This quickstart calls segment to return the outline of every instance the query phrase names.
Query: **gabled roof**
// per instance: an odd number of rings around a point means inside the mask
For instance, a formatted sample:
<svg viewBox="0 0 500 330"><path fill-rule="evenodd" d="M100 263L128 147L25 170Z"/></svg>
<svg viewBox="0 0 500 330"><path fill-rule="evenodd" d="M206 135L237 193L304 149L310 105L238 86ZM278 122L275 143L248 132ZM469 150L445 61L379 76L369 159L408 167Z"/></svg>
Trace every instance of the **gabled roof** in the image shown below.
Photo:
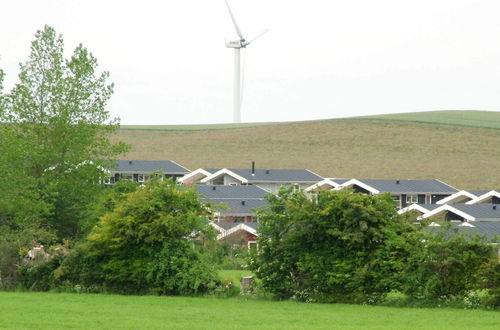
<svg viewBox="0 0 500 330"><path fill-rule="evenodd" d="M357 185L375 194L380 193L411 194L452 194L458 191L457 189L436 179L428 180L409 180L387 179L364 179L360 180L352 179L342 184L343 187Z"/></svg>
<svg viewBox="0 0 500 330"><path fill-rule="evenodd" d="M316 191L320 191L336 189L340 188L340 185L348 180L349 179L340 179L326 178L310 186L305 189L306 192Z"/></svg>
<svg viewBox="0 0 500 330"><path fill-rule="evenodd" d="M161 161L139 160L118 160L116 167L110 169L111 172L120 173L143 173L147 174L152 173L156 171L161 171L167 174L185 174L190 172L188 169L180 165L173 161L167 160Z"/></svg>
<svg viewBox="0 0 500 330"><path fill-rule="evenodd" d="M479 195L475 195L473 192L462 190L451 195L436 202L438 204L446 204L463 203L467 201L471 200L477 197Z"/></svg>
<svg viewBox="0 0 500 330"><path fill-rule="evenodd" d="M466 190L470 193L476 196L480 196L490 191L491 191L491 189L489 190Z"/></svg>
<svg viewBox="0 0 500 330"><path fill-rule="evenodd" d="M237 174L232 170L231 170L224 168L208 176L201 180L199 181L202 183L206 183L216 179L222 175L228 175L239 181L244 184L245 184L249 183L247 179Z"/></svg>
<svg viewBox="0 0 500 330"><path fill-rule="evenodd" d="M412 204L408 206L399 210L398 209L398 214L403 214L410 211L417 211L423 214L425 214L439 207L440 207L440 205L434 204Z"/></svg>
<svg viewBox="0 0 500 330"><path fill-rule="evenodd" d="M256 169L252 175L252 169L227 169L225 168L200 181L203 183L209 182L224 174L230 175L237 180L243 183L314 183L323 179L322 177L306 169L272 169L268 170L260 169Z"/></svg>
<svg viewBox="0 0 500 330"><path fill-rule="evenodd" d="M240 185L236 186L220 185L197 185L195 187L197 191L203 198L212 199L237 199L241 200L252 199L263 199L268 193L267 191L255 185Z"/></svg>
<svg viewBox="0 0 500 330"><path fill-rule="evenodd" d="M455 204L451 205L445 204L423 215L422 218L428 218L436 215L441 213L445 211L451 212L463 218L467 221L500 221L500 206L496 207L496 205L486 204Z"/></svg>
<svg viewBox="0 0 500 330"><path fill-rule="evenodd" d="M206 169L200 168L198 169L193 171L189 173L178 179L178 182L183 183L195 183L205 178L218 171L220 169Z"/></svg>
<svg viewBox="0 0 500 330"><path fill-rule="evenodd" d="M467 202L466 204L480 204L485 202L495 197L500 199L500 192L499 192L492 190L490 191L485 193Z"/></svg>
<svg viewBox="0 0 500 330"><path fill-rule="evenodd" d="M229 228L225 229L218 234L217 237L218 240L222 239L230 235L238 232L239 231L244 231L249 233L255 236L258 236L257 230L258 226L258 223L233 223Z"/></svg>
<svg viewBox="0 0 500 330"><path fill-rule="evenodd" d="M222 214L227 215L248 216L256 214L256 210L268 204L267 200L263 199L210 199L200 198L200 202L208 202L214 205L217 211ZM224 204L227 208L220 207L220 204Z"/></svg>
<svg viewBox="0 0 500 330"><path fill-rule="evenodd" d="M344 189L342 188L357 186L362 188L365 190L366 190L372 194L379 194L380 192L379 190L367 184L366 183L356 179L351 179L341 184L339 188L337 188L337 190Z"/></svg>

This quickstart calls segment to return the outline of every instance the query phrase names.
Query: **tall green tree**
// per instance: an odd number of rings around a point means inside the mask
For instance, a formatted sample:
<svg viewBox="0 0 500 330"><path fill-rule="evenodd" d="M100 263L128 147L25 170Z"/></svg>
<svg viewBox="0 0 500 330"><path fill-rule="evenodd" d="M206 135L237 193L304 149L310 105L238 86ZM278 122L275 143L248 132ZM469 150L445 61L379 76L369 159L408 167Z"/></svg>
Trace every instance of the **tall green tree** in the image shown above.
<svg viewBox="0 0 500 330"><path fill-rule="evenodd" d="M92 201L101 188L99 182L103 174L102 169L111 165L110 161L126 149L123 143L112 144L109 137L118 127L119 121L111 117L105 107L113 92L113 84L108 82L109 72L99 72L96 58L83 46L79 45L68 60L64 58L64 43L61 35L57 35L53 27L45 26L43 30L37 32L31 46L31 52L28 60L20 65L19 81L7 96L5 110L1 114L1 119L4 124L5 135L17 143L15 162L8 158L2 169L16 167L23 171L14 175L31 178L36 186L34 190L50 209L50 215L45 217L46 224L56 230L60 237L72 237L78 232L78 222L85 218L87 205ZM9 147L0 146L0 153Z"/></svg>

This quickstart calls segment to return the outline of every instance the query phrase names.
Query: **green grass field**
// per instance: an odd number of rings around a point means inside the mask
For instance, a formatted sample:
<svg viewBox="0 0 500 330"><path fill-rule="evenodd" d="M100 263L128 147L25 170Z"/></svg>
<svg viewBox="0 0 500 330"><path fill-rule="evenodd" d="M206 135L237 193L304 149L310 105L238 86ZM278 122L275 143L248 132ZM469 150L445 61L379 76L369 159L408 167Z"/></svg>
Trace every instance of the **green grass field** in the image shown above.
<svg viewBox="0 0 500 330"><path fill-rule="evenodd" d="M173 160L193 170L200 167L213 168L249 168L253 160L258 168L307 168L325 177L349 178L426 179L440 179L460 189L500 189L500 158L498 152L500 144L500 130L466 126L484 126L489 122L491 127L500 127L500 114L493 112L427 113L398 115L412 120L376 119L341 119L274 124L228 129L182 130L119 130L114 138L130 144L133 148L122 159ZM449 124L459 115L472 124L457 126ZM425 118L437 118L448 124L442 126L437 119L431 124L421 123Z"/></svg>
<svg viewBox="0 0 500 330"><path fill-rule="evenodd" d="M234 129L254 127L258 126L271 125L278 124L276 123L269 123L266 122L262 123L241 123L235 124L231 123L225 124L215 124L193 125L121 125L119 129L128 130L164 130L187 131L192 131L215 130L219 130Z"/></svg>
<svg viewBox="0 0 500 330"><path fill-rule="evenodd" d="M14 293L0 292L0 328L25 329L29 328L46 329L78 328L95 329L279 329L498 329L500 322L500 313L494 311L447 309L403 308L334 304L311 304L288 302L203 298L101 295L42 293Z"/></svg>
<svg viewBox="0 0 500 330"><path fill-rule="evenodd" d="M500 129L500 112L470 111L433 111L429 112L421 112L411 113L393 114L361 117L353 119L371 120L394 121L398 121L447 125L479 128Z"/></svg>

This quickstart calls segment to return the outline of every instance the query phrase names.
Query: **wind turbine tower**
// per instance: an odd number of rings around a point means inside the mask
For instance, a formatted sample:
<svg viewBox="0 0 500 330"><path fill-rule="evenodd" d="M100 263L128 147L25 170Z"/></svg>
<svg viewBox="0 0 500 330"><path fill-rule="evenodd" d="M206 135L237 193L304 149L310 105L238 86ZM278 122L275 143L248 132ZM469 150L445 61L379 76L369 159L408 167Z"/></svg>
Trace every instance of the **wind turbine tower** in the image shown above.
<svg viewBox="0 0 500 330"><path fill-rule="evenodd" d="M268 31L264 30L259 33L250 40L247 41L243 36L235 18L229 5L227 0L225 0L226 5L237 35L240 38L236 40L226 41L226 48L234 48L234 62L233 95L233 119L234 123L241 123L241 84L242 86L241 73L240 50L251 44L253 41Z"/></svg>

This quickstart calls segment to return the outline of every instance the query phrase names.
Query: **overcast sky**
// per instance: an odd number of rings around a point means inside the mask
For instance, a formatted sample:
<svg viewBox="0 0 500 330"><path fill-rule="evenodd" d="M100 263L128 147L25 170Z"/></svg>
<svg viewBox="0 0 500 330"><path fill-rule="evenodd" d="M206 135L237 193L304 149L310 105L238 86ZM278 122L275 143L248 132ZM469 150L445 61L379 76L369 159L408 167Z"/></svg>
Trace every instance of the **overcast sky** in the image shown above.
<svg viewBox="0 0 500 330"><path fill-rule="evenodd" d="M500 1L496 0L269 0L228 0L246 38L266 27L270 31L247 48L242 116L242 122L293 121L388 113L452 109L500 110ZM35 32L46 24L53 26L64 38L68 57L79 42L87 47L98 60L101 69L109 71L116 88L108 108L114 116L121 117L121 124L199 124L232 122L233 50L225 47L224 39L235 39L235 33L223 0L109 1L99 0L18 0L2 2L0 22L0 66L6 73L6 89L10 89L17 79L18 63L26 61Z"/></svg>

